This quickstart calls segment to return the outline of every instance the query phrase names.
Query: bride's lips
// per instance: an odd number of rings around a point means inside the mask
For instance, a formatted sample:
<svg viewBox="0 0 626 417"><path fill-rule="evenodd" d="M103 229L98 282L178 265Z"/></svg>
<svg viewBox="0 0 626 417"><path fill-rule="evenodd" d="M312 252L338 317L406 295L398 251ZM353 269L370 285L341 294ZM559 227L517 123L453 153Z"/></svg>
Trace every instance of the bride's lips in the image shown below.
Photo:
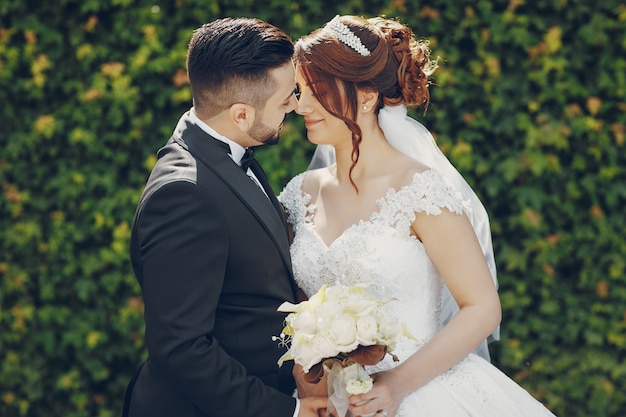
<svg viewBox="0 0 626 417"><path fill-rule="evenodd" d="M317 124L323 120L321 119L313 120L309 119L305 119L305 126L307 129L312 127L316 125Z"/></svg>

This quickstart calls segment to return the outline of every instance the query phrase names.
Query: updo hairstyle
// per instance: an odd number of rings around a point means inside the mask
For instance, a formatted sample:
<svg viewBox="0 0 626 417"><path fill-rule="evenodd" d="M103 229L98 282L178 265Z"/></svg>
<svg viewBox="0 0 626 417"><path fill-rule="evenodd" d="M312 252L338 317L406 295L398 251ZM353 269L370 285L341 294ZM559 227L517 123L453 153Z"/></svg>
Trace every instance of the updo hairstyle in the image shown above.
<svg viewBox="0 0 626 417"><path fill-rule="evenodd" d="M395 20L379 17L367 19L357 16L342 16L340 20L361 42L370 52L369 56L364 56L336 38L331 31L321 28L296 41L294 58L310 88L325 109L333 115L343 120L351 131L353 145L351 173L358 160L362 133L356 122L358 110L357 91L362 90L378 92L379 96L376 112L386 105L427 106L429 101L429 77L437 67L437 60L431 60L428 41L416 39L411 29Z"/></svg>

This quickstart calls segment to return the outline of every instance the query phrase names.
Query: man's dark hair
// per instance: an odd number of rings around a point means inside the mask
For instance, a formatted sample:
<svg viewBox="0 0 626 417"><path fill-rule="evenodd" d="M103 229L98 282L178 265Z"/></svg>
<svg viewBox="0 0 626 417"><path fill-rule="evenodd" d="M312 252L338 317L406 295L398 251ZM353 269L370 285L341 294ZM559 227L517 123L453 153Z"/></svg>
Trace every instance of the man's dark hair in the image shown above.
<svg viewBox="0 0 626 417"><path fill-rule="evenodd" d="M243 102L263 109L268 98L275 92L277 86L269 71L291 61L294 49L293 43L287 34L269 23L253 18L223 18L206 24L195 30L189 44L187 59L187 69L190 81L194 105L199 113L211 117L228 108L236 102Z"/></svg>

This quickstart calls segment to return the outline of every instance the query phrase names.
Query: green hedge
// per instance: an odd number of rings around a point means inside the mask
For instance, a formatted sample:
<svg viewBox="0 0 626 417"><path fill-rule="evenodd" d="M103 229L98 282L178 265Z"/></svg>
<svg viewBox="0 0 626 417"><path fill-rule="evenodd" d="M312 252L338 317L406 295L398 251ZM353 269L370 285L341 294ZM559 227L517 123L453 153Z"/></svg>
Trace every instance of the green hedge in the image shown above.
<svg viewBox="0 0 626 417"><path fill-rule="evenodd" d="M561 416L623 416L626 409L626 224L624 216L626 201L626 3L616 0L514 0L350 1L341 6L329 1L254 1L178 0L164 3L126 0L61 0L56 1L4 0L0 5L0 151L0 416L119 416L125 385L144 356L142 302L128 259L129 230L136 202L159 147L166 141L178 118L191 104L184 69L185 48L193 29L219 16L256 16L280 26L297 38L338 14L395 15L432 43L433 54L441 58L428 112L415 114L434 132L440 145L479 193L491 216L504 315L501 342L491 346L495 364ZM277 193L292 175L303 170L312 151L297 115L289 118L281 145L259 152Z"/></svg>

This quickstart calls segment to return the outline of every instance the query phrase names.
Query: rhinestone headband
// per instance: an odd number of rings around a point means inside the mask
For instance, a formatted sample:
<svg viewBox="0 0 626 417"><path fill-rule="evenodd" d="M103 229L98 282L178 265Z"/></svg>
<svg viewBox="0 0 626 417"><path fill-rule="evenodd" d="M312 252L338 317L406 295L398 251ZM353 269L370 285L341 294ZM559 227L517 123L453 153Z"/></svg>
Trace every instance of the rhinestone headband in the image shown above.
<svg viewBox="0 0 626 417"><path fill-rule="evenodd" d="M363 44L358 36L357 36L344 24L340 20L339 15L336 15L331 21L326 24L324 31L330 32L335 38L358 53L363 56L369 56L370 52Z"/></svg>

